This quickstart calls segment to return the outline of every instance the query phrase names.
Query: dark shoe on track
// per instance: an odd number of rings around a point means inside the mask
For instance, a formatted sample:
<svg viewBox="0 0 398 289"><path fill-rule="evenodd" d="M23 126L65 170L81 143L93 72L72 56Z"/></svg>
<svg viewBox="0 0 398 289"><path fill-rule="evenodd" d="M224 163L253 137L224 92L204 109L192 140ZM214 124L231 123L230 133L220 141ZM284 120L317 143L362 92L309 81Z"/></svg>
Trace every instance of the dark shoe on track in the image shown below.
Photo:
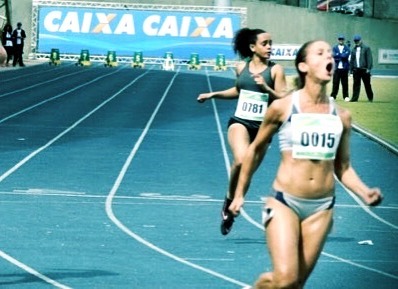
<svg viewBox="0 0 398 289"><path fill-rule="evenodd" d="M230 205L232 202L233 201L225 197L225 199L221 213L222 220L221 223L221 227L220 227L222 235L226 235L231 231L233 223L234 223L234 216L230 213L228 209Z"/></svg>

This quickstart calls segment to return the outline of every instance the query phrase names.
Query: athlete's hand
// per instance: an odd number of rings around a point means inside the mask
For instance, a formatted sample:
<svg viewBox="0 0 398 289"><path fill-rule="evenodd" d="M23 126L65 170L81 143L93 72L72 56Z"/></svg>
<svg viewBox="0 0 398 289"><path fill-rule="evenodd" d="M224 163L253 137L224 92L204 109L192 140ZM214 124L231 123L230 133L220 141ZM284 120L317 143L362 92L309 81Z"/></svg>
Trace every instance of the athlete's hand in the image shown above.
<svg viewBox="0 0 398 289"><path fill-rule="evenodd" d="M371 206L375 206L381 203L383 196L379 188L369 188L371 189L367 190L363 196L363 199L366 204Z"/></svg>
<svg viewBox="0 0 398 289"><path fill-rule="evenodd" d="M265 80L264 77L260 74L254 74L252 75L253 79L257 85L261 86L265 92L268 92L272 90L268 85Z"/></svg>
<svg viewBox="0 0 398 289"><path fill-rule="evenodd" d="M229 207L229 211L235 216L238 216L240 213L240 211L243 206L244 202L244 198L240 197L235 197L233 200L233 201Z"/></svg>
<svg viewBox="0 0 398 289"><path fill-rule="evenodd" d="M206 100L211 98L214 95L211 93L203 93L199 95L197 99L198 102L201 103L205 102Z"/></svg>

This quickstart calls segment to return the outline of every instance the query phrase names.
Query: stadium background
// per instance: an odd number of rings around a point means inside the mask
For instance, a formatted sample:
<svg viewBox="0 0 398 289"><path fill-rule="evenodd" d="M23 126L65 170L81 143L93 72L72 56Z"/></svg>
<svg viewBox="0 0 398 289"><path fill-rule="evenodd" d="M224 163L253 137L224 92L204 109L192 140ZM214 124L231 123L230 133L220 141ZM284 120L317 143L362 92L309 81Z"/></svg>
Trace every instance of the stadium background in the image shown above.
<svg viewBox="0 0 398 289"><path fill-rule="evenodd" d="M247 27L260 27L272 33L275 44L299 45L310 39L322 38L332 43L336 43L336 36L341 33L345 34L348 40L358 33L362 35L365 43L372 47L374 59L374 68L379 69L398 69L398 64L383 64L378 62L378 50L383 49L398 50L398 39L395 34L398 29L398 21L389 15L396 15L398 2L386 0L378 1L378 5L383 5L390 19L377 19L369 17L356 17L344 15L337 13L325 13L309 7L297 7L277 4L282 3L288 4L289 1L255 1L241 0L225 1L203 0L145 0L147 1L133 1L138 4L191 5L206 6L213 6L217 3L226 3L231 2L232 7L247 7ZM32 13L32 0L9 0L11 22L14 27L18 21L23 22L23 26L28 35L25 51L25 57L31 57ZM89 2L106 2L131 3L130 0L101 1L101 0ZM370 0L364 0L364 6L366 10ZM291 61L285 61L284 66L292 66ZM316 5L316 1L306 1L312 5Z"/></svg>

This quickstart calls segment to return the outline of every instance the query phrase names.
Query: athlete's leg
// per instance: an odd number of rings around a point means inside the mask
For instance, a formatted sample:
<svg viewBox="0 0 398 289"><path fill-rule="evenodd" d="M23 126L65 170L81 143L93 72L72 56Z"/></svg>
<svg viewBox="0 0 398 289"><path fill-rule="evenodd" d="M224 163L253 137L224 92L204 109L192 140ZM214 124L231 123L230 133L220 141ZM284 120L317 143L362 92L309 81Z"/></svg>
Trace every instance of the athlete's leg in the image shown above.
<svg viewBox="0 0 398 289"><path fill-rule="evenodd" d="M321 252L327 237L327 236L331 229L333 222L333 209L326 210L320 211L302 221L301 225L301 229L302 243L301 242L302 249L299 251L303 254L300 257L300 282L303 287L310 274L314 268Z"/></svg>
<svg viewBox="0 0 398 289"><path fill-rule="evenodd" d="M242 162L248 147L250 144L250 137L246 127L238 123L234 123L229 127L228 132L228 140L233 157L233 161L231 165L230 171L230 175L229 186L227 197L232 200L233 199L237 184L241 167Z"/></svg>
<svg viewBox="0 0 398 289"><path fill-rule="evenodd" d="M233 161L230 168L230 177L229 182L228 189L221 213L222 220L220 229L222 234L225 235L229 233L232 227L234 220L233 214L229 212L229 207L233 200L236 187L239 176L242 161L245 153L250 143L250 139L249 134L245 126L239 123L234 123L229 126L228 133L228 140L233 157Z"/></svg>
<svg viewBox="0 0 398 289"><path fill-rule="evenodd" d="M268 207L273 209L273 216L268 223L266 227L266 239L273 266L273 271L262 274L256 282L254 288L258 289L279 288L289 288L294 289L301 288L299 272L299 264L300 232L300 221L296 213L291 209L279 201L270 196L267 201L267 207Z"/></svg>

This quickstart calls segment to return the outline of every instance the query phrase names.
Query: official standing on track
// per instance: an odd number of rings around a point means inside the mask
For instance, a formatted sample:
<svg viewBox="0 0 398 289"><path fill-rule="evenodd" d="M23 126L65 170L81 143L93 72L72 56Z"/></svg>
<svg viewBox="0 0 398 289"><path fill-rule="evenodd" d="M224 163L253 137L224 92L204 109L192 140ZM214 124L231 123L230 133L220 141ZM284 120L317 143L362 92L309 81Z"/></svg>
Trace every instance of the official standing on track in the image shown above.
<svg viewBox="0 0 398 289"><path fill-rule="evenodd" d="M361 84L361 79L363 83L369 102L373 102L374 96L373 91L371 85L371 70L373 66L373 60L372 53L370 47L364 44L360 35L355 35L353 40L354 40L355 45L351 53L350 64L350 68L352 72L353 76L353 90L352 97L350 102L357 102L359 97Z"/></svg>
<svg viewBox="0 0 398 289"><path fill-rule="evenodd" d="M329 44L323 41L311 41L304 44L297 53L295 65L299 75L298 90L284 98L273 102L268 109L254 142L250 145L244 158L233 202L229 208L234 215L238 214L244 202L244 197L248 190L253 174L260 164L272 135L278 131L281 155L281 162L269 197L263 210L263 222L266 229L266 240L272 262L273 271L261 274L255 285L256 289L275 288L303 288L319 257L333 222L333 208L335 201L335 175L349 189L358 195L367 205L377 205L383 196L378 188L369 188L359 177L350 163L350 146L351 116L349 112L336 106L327 94L327 85L333 74L333 63L332 50Z"/></svg>
<svg viewBox="0 0 398 289"><path fill-rule="evenodd" d="M244 60L237 65L236 72L237 75L236 86L226 90L200 94L197 99L200 103L212 98L229 99L234 99L239 98L234 116L231 117L228 124L228 140L233 156L233 162L230 169L230 178L228 191L226 195L221 214L222 215L221 232L224 235L228 234L232 227L234 220L234 216L229 212L228 208L233 200L242 160L249 145L255 138L264 115L269 104L276 98L282 97L286 89L286 82L284 70L282 66L271 61L270 60L272 48L272 39L269 33L261 29L256 29L244 28L237 31L234 38L233 45L234 52L240 56Z"/></svg>

